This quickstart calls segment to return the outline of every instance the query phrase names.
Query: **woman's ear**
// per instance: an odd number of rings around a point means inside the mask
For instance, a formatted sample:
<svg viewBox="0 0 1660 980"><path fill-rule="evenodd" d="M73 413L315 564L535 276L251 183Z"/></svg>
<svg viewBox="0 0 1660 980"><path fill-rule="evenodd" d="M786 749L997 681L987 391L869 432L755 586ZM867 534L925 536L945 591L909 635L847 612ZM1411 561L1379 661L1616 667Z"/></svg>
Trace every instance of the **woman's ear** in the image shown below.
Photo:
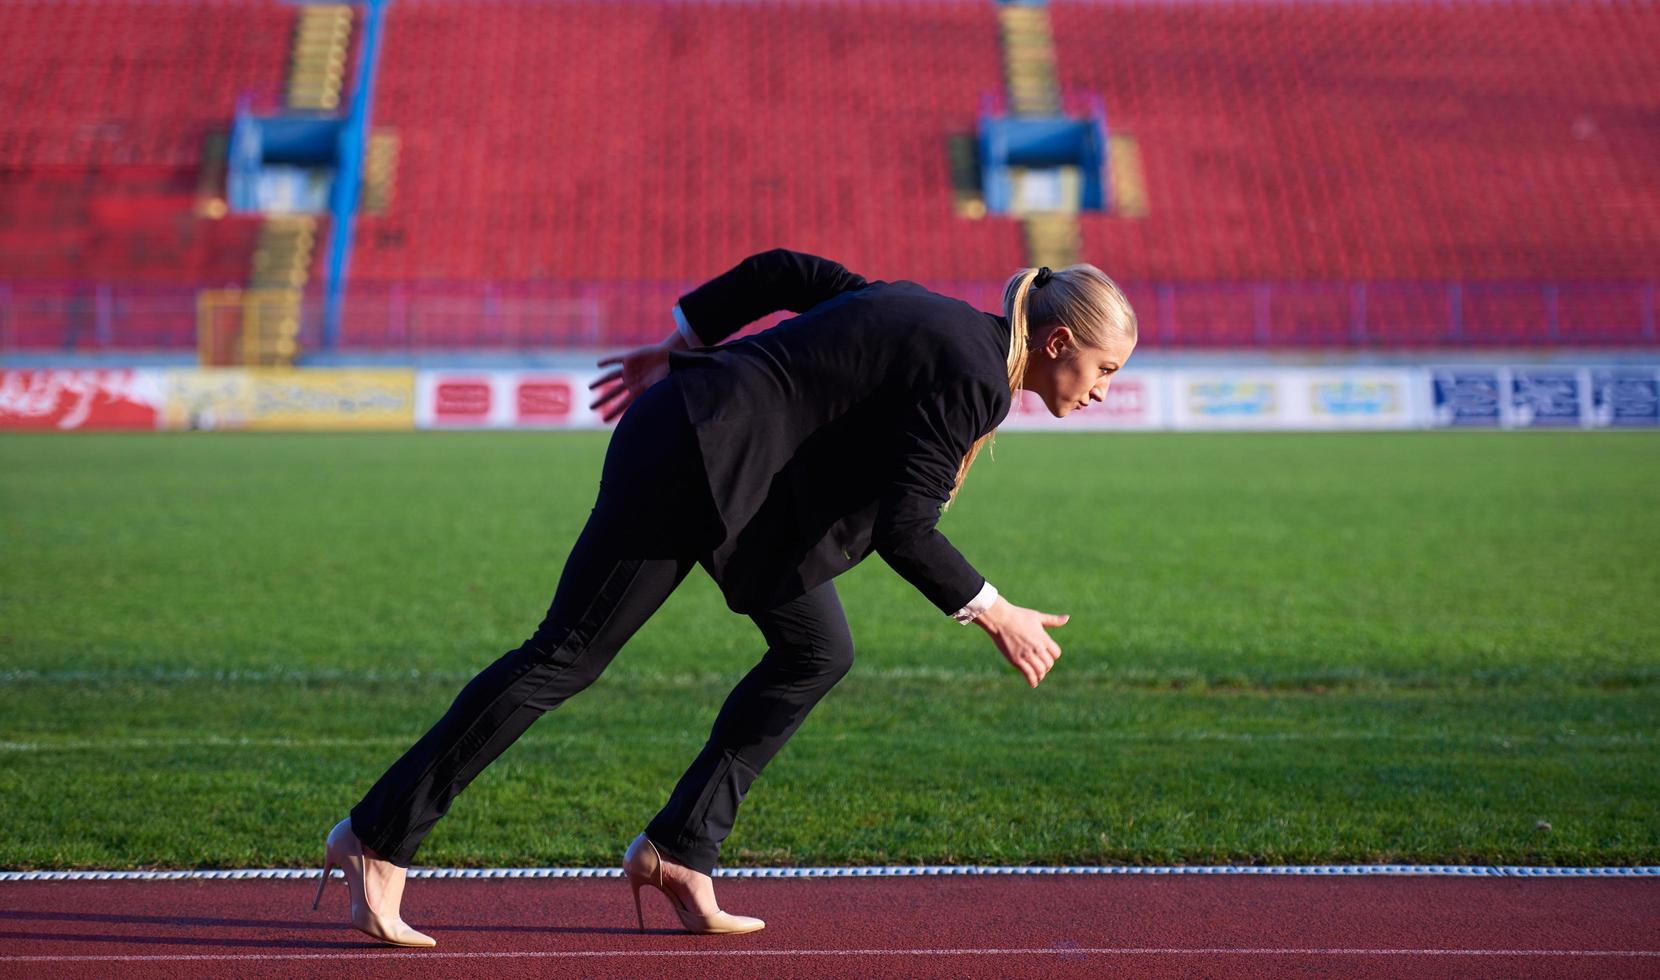
<svg viewBox="0 0 1660 980"><path fill-rule="evenodd" d="M1072 333L1069 328L1063 325L1058 325L1051 329L1044 341L1041 350L1053 359L1059 359L1077 347Z"/></svg>

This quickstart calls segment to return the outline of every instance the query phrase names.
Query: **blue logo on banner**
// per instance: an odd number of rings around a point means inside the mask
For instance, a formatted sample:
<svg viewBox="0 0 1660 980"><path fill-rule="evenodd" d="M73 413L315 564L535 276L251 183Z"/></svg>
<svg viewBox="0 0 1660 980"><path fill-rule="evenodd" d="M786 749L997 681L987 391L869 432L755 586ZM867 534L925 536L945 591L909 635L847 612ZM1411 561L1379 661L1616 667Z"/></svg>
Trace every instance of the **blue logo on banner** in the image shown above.
<svg viewBox="0 0 1660 980"><path fill-rule="evenodd" d="M1501 395L1497 371L1482 371L1436 371L1433 375L1434 412L1436 424L1443 426L1498 426L1501 420Z"/></svg>
<svg viewBox="0 0 1660 980"><path fill-rule="evenodd" d="M1400 411L1401 401L1399 386L1388 381L1343 381L1315 384L1312 389L1312 408L1315 414L1356 417L1392 415Z"/></svg>
<svg viewBox="0 0 1660 980"><path fill-rule="evenodd" d="M1275 410L1275 386L1270 382L1238 382L1223 381L1191 383L1189 387L1189 405L1194 414L1209 416L1238 416L1259 417L1271 415Z"/></svg>
<svg viewBox="0 0 1660 980"><path fill-rule="evenodd" d="M1577 426L1580 421L1580 394L1579 377L1577 371L1545 370L1518 370L1513 372L1512 393L1515 425L1524 426Z"/></svg>
<svg viewBox="0 0 1660 980"><path fill-rule="evenodd" d="M1593 371L1591 386L1593 399L1592 416L1594 424L1601 426L1660 426L1660 378L1652 371L1626 371L1602 369Z"/></svg>

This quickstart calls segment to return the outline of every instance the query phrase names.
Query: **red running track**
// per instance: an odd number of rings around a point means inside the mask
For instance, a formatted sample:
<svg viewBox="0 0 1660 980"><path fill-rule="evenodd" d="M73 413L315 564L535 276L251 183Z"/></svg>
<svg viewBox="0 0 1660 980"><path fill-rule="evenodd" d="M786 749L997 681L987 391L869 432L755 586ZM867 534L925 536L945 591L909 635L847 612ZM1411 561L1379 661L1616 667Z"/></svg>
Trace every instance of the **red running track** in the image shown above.
<svg viewBox="0 0 1660 980"><path fill-rule="evenodd" d="M1010 976L1327 977L1660 977L1660 879L1598 879L1030 876L716 879L724 907L769 920L765 931L741 936L714 937L680 934L664 897L648 889L647 935L636 932L630 891L624 879L411 880L404 902L405 919L439 939L433 951L376 946L347 926L345 886L332 883L319 913L309 910L313 884L304 881L30 882L0 884L0 976L83 977L337 976L403 978L447 976L738 977Z"/></svg>

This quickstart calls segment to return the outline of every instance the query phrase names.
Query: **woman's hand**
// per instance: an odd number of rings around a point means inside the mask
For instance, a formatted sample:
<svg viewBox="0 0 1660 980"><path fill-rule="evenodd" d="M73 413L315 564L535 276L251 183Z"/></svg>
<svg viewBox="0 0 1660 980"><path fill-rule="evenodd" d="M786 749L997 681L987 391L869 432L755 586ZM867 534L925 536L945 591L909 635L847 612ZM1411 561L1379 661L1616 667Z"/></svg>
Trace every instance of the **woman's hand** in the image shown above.
<svg viewBox="0 0 1660 980"><path fill-rule="evenodd" d="M974 620L988 633L1008 661L1023 674L1030 686L1035 688L1051 668L1062 652L1059 646L1047 633L1047 629L1062 626L1070 619L1068 615L1043 613L1009 603L1000 596L993 606Z"/></svg>
<svg viewBox="0 0 1660 980"><path fill-rule="evenodd" d="M604 389L590 406L592 410L601 411L604 421L609 422L622 414L634 398L658 381L666 377L669 371L668 357L671 350L686 348L677 332L661 343L644 347L600 360L598 366L621 365L590 383L590 389Z"/></svg>

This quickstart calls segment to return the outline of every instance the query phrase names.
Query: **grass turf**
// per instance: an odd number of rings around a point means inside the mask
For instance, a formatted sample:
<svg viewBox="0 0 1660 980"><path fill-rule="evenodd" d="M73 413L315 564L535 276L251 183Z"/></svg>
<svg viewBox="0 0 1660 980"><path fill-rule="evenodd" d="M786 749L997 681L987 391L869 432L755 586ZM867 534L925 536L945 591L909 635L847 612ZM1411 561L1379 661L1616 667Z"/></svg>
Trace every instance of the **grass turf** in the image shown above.
<svg viewBox="0 0 1660 980"><path fill-rule="evenodd" d="M860 660L755 786L726 849L725 864L1376 861L1613 864L1660 862L1655 718L1660 716L1660 435L1644 433L1392 433L1353 434L1004 435L942 526L1012 601L1074 615L1056 635L1067 652L1044 685L1029 691L978 631L951 624L876 559L839 580ZM540 617L593 495L604 434L176 434L0 437L0 866L13 867L265 866L314 864L321 835L480 667L527 636ZM762 651L758 634L696 573L591 689L541 721L460 799L419 857L446 865L612 865L694 755L725 692Z"/></svg>

